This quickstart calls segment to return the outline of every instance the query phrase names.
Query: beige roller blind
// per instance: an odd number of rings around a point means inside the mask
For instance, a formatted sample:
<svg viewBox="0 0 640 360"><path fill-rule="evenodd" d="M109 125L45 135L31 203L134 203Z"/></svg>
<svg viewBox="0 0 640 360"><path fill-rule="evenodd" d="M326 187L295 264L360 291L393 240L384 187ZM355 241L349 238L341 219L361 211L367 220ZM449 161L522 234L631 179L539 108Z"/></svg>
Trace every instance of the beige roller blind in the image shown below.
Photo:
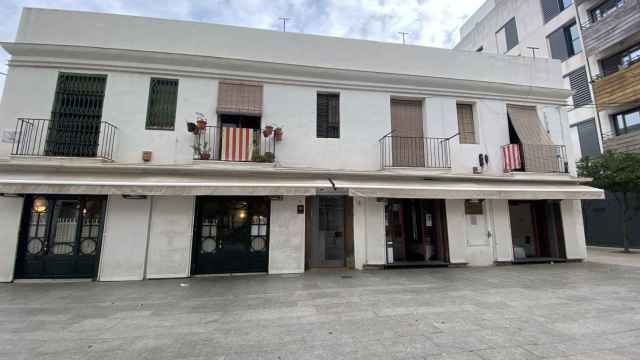
<svg viewBox="0 0 640 360"><path fill-rule="evenodd" d="M232 114L260 116L262 114L263 100L263 87L261 83L252 82L230 81L226 80L219 83L217 112L223 114Z"/></svg>
<svg viewBox="0 0 640 360"><path fill-rule="evenodd" d="M562 161L558 154L559 149L555 145L540 121L535 107L508 105L507 109L509 115L509 119L522 144L523 158L526 172L555 172L562 164L558 163Z"/></svg>
<svg viewBox="0 0 640 360"><path fill-rule="evenodd" d="M475 129L473 115L473 108L471 104L457 104L458 128L459 128L460 144L475 144L476 140Z"/></svg>
<svg viewBox="0 0 640 360"><path fill-rule="evenodd" d="M535 107L508 105L507 109L510 121L518 136L523 144L554 145L554 144L546 130L542 125L538 117L537 112Z"/></svg>

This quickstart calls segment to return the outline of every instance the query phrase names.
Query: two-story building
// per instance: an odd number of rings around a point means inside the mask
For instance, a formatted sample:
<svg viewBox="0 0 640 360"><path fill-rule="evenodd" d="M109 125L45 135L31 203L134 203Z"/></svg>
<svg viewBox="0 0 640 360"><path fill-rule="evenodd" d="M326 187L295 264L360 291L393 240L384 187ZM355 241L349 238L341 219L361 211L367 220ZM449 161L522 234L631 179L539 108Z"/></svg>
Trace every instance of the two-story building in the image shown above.
<svg viewBox="0 0 640 360"><path fill-rule="evenodd" d="M0 107L0 249L0 279L83 277L106 281L189 276L218 273L297 273L320 267L364 268L415 265L479 265L585 259L586 254L580 200L602 198L602 191L585 186L575 173L575 160L564 103L570 94L563 86L559 61L506 56L178 21L71 11L24 9L15 41L1 44L11 56L5 90Z"/></svg>

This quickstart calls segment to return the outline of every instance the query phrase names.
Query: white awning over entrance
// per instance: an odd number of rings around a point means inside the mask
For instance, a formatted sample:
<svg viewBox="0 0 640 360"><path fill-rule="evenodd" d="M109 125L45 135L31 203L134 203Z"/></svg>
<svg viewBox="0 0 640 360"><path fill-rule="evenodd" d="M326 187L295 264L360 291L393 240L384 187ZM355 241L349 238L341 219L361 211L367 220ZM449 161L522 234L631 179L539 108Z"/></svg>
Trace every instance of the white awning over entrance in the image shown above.
<svg viewBox="0 0 640 360"><path fill-rule="evenodd" d="M552 199L603 199L605 194L602 190L578 184L556 184L524 182L476 182L442 181L423 180L422 181L335 181L336 187L348 189L349 195L354 196L384 198L416 198L439 199L515 199L523 200Z"/></svg>
<svg viewBox="0 0 640 360"><path fill-rule="evenodd" d="M331 185L326 180L291 178L268 178L252 176L202 177L150 176L139 175L119 176L83 176L79 174L51 175L22 175L4 175L0 177L0 193L85 194L108 195L118 194L139 195L234 195L257 196L280 195L314 195L318 187L327 187Z"/></svg>

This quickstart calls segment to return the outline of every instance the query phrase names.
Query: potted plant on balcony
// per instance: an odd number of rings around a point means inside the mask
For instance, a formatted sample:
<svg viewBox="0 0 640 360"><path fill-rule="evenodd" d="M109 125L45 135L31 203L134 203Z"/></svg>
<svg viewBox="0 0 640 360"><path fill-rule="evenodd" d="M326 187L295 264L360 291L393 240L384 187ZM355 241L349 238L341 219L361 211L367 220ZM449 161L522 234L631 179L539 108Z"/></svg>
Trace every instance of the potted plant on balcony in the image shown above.
<svg viewBox="0 0 640 360"><path fill-rule="evenodd" d="M272 125L266 125L263 131L263 135L266 139L267 138L272 135L274 128Z"/></svg>
<svg viewBox="0 0 640 360"><path fill-rule="evenodd" d="M206 142L198 143L197 143L191 146L194 151L194 160L209 160L211 156L211 151L209 147L207 142L205 141Z"/></svg>
<svg viewBox="0 0 640 360"><path fill-rule="evenodd" d="M265 153L263 156L264 161L263 162L269 163L273 163L275 159L275 156L273 152L265 152Z"/></svg>
<svg viewBox="0 0 640 360"><path fill-rule="evenodd" d="M282 141L283 137L283 131L281 127L279 127L275 129L275 140L278 142Z"/></svg>
<svg viewBox="0 0 640 360"><path fill-rule="evenodd" d="M196 112L196 123L197 129L201 130L205 130L207 125L207 121L205 116L204 115L204 114Z"/></svg>

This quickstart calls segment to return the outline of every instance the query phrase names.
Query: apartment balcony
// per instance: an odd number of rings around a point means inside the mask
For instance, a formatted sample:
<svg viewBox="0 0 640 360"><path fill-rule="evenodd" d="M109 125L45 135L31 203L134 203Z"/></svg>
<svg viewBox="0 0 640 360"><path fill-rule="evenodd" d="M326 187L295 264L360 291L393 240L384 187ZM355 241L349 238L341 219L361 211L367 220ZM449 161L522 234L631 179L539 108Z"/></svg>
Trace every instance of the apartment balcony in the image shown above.
<svg viewBox="0 0 640 360"><path fill-rule="evenodd" d="M547 173L568 173L568 163L565 145L518 144L510 144L502 146L504 172L514 172Z"/></svg>
<svg viewBox="0 0 640 360"><path fill-rule="evenodd" d="M596 100L596 104L600 107L608 105L615 105L636 103L640 101L640 75L640 62L636 62L628 67L606 77L594 81L593 86Z"/></svg>
<svg viewBox="0 0 640 360"><path fill-rule="evenodd" d="M397 136L389 134L379 140L381 152L381 168L398 168L407 167L416 168L447 169L451 168L450 147L450 138L416 137Z"/></svg>
<svg viewBox="0 0 640 360"><path fill-rule="evenodd" d="M640 131L633 131L628 133L617 135L614 133L607 133L603 134L603 141L604 151L621 152L635 153L640 154Z"/></svg>
<svg viewBox="0 0 640 360"><path fill-rule="evenodd" d="M588 54L593 54L621 41L631 35L640 31L640 0L625 0L623 4L599 20L594 22L589 18L582 19L582 31L585 48Z"/></svg>
<svg viewBox="0 0 640 360"><path fill-rule="evenodd" d="M194 132L193 152L193 160L207 160L237 162L268 163L275 163L276 155L276 141L278 136L275 132L271 133L265 130L244 128L233 128L213 126L207 126L203 129L199 129Z"/></svg>
<svg viewBox="0 0 640 360"><path fill-rule="evenodd" d="M93 158L111 161L113 157L114 147L118 130L117 126L105 121L71 120L67 119L61 120L37 119L21 118L17 120L16 131L12 147L12 156L25 157L60 157L83 158Z"/></svg>

